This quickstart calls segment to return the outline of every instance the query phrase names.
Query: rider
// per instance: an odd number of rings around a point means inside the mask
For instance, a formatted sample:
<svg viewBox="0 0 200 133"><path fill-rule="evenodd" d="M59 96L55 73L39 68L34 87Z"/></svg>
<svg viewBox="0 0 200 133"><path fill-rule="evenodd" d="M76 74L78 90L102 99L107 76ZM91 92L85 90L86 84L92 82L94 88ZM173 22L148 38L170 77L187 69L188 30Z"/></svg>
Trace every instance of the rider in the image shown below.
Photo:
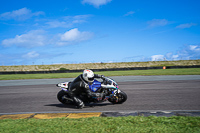
<svg viewBox="0 0 200 133"><path fill-rule="evenodd" d="M83 108L84 106L84 104L82 100L78 98L77 99L77 95L78 95L82 92L86 92L87 96L89 97L87 98L97 97L95 98L100 98L100 99L104 97L107 94L103 93L95 93L91 91L88 84L92 84L94 82L94 78L98 78L105 79L105 76L103 75L94 74L92 70L86 69L83 72L83 74L81 74L70 84L69 91L69 95L73 100L73 101L75 104L77 108Z"/></svg>

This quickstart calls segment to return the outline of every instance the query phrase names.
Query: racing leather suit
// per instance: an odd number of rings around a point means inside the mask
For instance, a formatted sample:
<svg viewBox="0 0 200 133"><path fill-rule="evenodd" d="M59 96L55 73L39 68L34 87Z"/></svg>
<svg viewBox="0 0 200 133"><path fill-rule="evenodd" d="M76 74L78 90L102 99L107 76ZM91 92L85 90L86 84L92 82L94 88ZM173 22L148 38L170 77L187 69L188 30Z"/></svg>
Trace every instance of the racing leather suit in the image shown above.
<svg viewBox="0 0 200 133"><path fill-rule="evenodd" d="M83 92L85 92L87 94L88 98L97 97L102 97L106 95L103 93L95 93L91 91L89 87L88 82L83 79L83 75L82 74L80 75L72 82L71 83L68 90L68 93L71 99L72 97L73 101L78 108L82 108L84 105L83 101L80 99L76 97ZM102 75L94 74L94 78L100 78L104 79L104 76Z"/></svg>

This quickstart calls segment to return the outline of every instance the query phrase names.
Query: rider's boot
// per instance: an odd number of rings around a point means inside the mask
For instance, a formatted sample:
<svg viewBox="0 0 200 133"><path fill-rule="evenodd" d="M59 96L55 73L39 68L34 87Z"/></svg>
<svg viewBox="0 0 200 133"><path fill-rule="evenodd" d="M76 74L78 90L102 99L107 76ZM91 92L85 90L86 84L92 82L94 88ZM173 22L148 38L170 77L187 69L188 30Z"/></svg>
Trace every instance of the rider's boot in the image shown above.
<svg viewBox="0 0 200 133"><path fill-rule="evenodd" d="M81 109L85 106L83 102L83 101L76 97L73 98L73 99L76 106L76 108Z"/></svg>

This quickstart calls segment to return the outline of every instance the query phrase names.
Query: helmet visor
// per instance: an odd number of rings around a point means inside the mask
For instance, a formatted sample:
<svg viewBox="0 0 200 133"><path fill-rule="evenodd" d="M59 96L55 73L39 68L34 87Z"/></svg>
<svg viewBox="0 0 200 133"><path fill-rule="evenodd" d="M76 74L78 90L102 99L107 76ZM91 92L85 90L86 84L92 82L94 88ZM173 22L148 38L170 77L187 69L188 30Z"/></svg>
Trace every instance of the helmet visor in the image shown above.
<svg viewBox="0 0 200 133"><path fill-rule="evenodd" d="M94 77L92 77L87 79L90 81L93 81L94 79Z"/></svg>

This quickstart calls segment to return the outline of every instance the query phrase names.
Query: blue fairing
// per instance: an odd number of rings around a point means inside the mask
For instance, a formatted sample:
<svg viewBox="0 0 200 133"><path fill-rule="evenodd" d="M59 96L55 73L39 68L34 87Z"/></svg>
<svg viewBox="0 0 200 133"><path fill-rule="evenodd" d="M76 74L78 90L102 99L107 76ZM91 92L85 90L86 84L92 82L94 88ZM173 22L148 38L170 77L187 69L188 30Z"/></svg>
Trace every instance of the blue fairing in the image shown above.
<svg viewBox="0 0 200 133"><path fill-rule="evenodd" d="M101 82L98 81L94 79L94 81L92 85L89 85L89 87L92 92L96 92L101 86Z"/></svg>

